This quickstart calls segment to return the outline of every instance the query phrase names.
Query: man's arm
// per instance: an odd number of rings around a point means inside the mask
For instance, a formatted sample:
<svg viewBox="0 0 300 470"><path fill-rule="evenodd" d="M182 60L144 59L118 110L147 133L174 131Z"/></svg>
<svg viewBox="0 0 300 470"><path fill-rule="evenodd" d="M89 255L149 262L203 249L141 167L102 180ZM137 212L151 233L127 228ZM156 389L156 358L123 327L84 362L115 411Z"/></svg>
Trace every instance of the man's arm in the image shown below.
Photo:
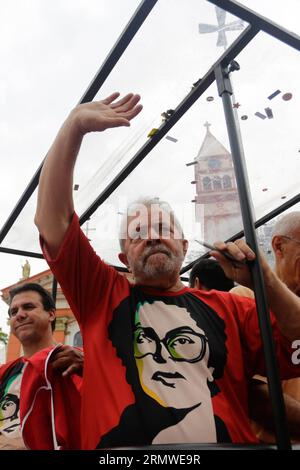
<svg viewBox="0 0 300 470"><path fill-rule="evenodd" d="M276 318L278 326L282 334L288 339L292 341L300 338L300 298L295 295L277 276L271 269L264 257L260 254L260 259L264 277L265 284L269 305ZM253 289L249 266L245 261L253 261L255 258L255 254L243 240L238 240L233 243L231 242L226 244L222 242L215 243L215 247L222 251L226 251L236 258L237 263L233 263L226 258L218 251L212 251L211 255L215 257L220 263L227 277L246 287Z"/></svg>
<svg viewBox="0 0 300 470"><path fill-rule="evenodd" d="M274 432L274 423L272 409L270 401L269 392L267 383L255 380L250 384L249 397L249 412L251 418L266 429L270 431ZM289 431L293 440L300 441L300 402L296 400L287 394L283 394Z"/></svg>
<svg viewBox="0 0 300 470"><path fill-rule="evenodd" d="M37 208L35 222L45 242L50 256L54 259L57 254L65 233L67 230L74 212L73 195L73 173L76 160L85 133L103 131L109 128L124 126L130 126L130 121L141 111L142 106L138 104L140 99L139 95L128 94L122 99L114 101L119 97L119 93L114 93L102 101L88 103L77 106L70 114L62 126L55 140L46 157L40 177Z"/></svg>

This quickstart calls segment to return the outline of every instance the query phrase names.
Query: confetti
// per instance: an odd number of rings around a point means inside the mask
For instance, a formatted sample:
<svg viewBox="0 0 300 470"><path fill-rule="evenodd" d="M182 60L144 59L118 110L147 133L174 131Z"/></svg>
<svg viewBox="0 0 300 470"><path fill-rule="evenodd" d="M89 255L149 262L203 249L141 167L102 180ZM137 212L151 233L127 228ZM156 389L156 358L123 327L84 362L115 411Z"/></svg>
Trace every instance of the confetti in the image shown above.
<svg viewBox="0 0 300 470"><path fill-rule="evenodd" d="M166 138L166 139L172 141L170 142L175 142L175 143L179 140L175 138L167 135Z"/></svg>
<svg viewBox="0 0 300 470"><path fill-rule="evenodd" d="M266 116L263 114L259 112L256 112L255 115L260 118L264 120L265 118L266 120Z"/></svg>
<svg viewBox="0 0 300 470"><path fill-rule="evenodd" d="M269 96L268 97L269 100L271 100L277 96L277 95L281 93L281 91L279 90L277 90L274 92Z"/></svg>
<svg viewBox="0 0 300 470"><path fill-rule="evenodd" d="M283 100L286 101L290 101L288 100L292 99L292 93L285 93L282 97Z"/></svg>
<svg viewBox="0 0 300 470"><path fill-rule="evenodd" d="M273 114L272 109L268 107L269 108L265 108L265 112L266 112L268 118L271 119L273 118Z"/></svg>

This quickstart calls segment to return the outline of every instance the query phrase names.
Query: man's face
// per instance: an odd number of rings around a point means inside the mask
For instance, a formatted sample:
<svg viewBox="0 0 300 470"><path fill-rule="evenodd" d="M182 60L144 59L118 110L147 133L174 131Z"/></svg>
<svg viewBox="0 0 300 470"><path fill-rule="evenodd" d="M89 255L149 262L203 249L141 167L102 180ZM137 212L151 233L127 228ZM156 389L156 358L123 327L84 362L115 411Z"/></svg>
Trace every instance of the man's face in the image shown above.
<svg viewBox="0 0 300 470"><path fill-rule="evenodd" d="M274 249L274 239L273 242L273 246L276 258L276 268L281 279L296 295L300 296L300 226L299 229L294 231L290 237L278 236L274 237L275 241L280 242L280 251L276 249L276 243Z"/></svg>
<svg viewBox="0 0 300 470"><path fill-rule="evenodd" d="M146 303L141 306L136 316L134 339L134 352L141 385L145 393L152 397L163 406L169 406L177 408L185 408L194 406L211 399L210 392L206 380L213 381L212 372L207 366L209 355L209 349L204 331L199 328L186 309L171 305L167 305L160 301L150 305ZM177 321L174 326L174 317Z"/></svg>
<svg viewBox="0 0 300 470"><path fill-rule="evenodd" d="M128 236L125 242L123 255L126 258L121 260L128 265L137 281L145 284L149 281L161 278L177 278L187 249L187 241L183 240L176 227L172 217L167 213L152 207L145 212L139 214L135 217L129 218L128 225Z"/></svg>
<svg viewBox="0 0 300 470"><path fill-rule="evenodd" d="M10 322L11 332L19 339L21 343L28 343L41 340L51 329L51 322L55 317L54 311L45 311L43 305L40 295L34 291L28 291L17 294L13 297L10 308Z"/></svg>

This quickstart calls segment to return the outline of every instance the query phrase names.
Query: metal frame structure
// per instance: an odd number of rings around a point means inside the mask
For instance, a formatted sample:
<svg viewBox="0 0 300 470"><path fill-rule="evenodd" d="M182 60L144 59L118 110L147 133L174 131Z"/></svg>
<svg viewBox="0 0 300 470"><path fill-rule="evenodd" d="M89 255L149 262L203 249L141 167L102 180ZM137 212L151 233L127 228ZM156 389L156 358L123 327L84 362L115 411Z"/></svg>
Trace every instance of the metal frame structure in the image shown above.
<svg viewBox="0 0 300 470"><path fill-rule="evenodd" d="M209 2L214 4L219 7L247 22L254 25L260 30L272 36L282 42L300 51L299 36L296 34L289 31L281 26L248 8L238 2L234 0L208 0Z"/></svg>
<svg viewBox="0 0 300 470"><path fill-rule="evenodd" d="M85 211L80 218L80 225L84 224L98 208L119 186L208 88L216 80L219 92L222 99L235 171L241 207L246 240L253 249L258 252L255 230L256 228L298 202L300 198L299 194L254 223L247 183L247 175L244 164L243 154L239 139L231 101L230 65L236 57L251 41L261 30L300 52L300 37L233 0L207 0L248 22L248 26L196 84L190 92L178 105L169 119L162 123L158 130L137 152L134 156ZM251 268L266 362L274 419L276 427L277 445L278 449L289 449L290 445L285 418L283 400L276 360L262 273L259 261L255 260ZM143 0L124 30L79 102L84 103L93 99L143 23L156 4L158 0ZM0 231L0 246L7 235L37 186L42 166L41 164ZM16 249L0 247L0 252L28 256L26 257L43 258L42 254ZM181 274L189 270L197 260L182 269ZM53 287L53 293L56 297L57 286L54 280ZM244 234L240 232L230 239L235 239ZM118 268L121 272L126 269Z"/></svg>

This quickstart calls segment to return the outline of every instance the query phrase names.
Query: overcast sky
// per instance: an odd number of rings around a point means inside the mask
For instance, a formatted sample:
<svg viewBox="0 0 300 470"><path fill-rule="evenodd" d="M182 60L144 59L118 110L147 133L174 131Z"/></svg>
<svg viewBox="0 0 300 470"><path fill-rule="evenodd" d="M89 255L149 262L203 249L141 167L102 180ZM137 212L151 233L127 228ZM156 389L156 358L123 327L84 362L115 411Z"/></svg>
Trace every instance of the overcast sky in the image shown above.
<svg viewBox="0 0 300 470"><path fill-rule="evenodd" d="M0 160L1 164L0 185L0 227L4 223L47 151L60 125L72 108L77 103L122 30L139 4L137 0L16 0L0 1ZM192 83L202 76L223 50L216 47L217 33L202 35L198 34L198 22L216 24L215 8L204 0L160 0L143 27L101 91L101 97L118 89L123 93L130 91L140 92L145 109L130 129L115 130L113 140L110 135L88 136L78 163L77 173L82 189L89 183L89 194L78 194L78 210L86 207L110 179L146 140L148 131L161 123L160 112L178 104L189 91ZM299 54L265 35L260 35L239 58L241 70L234 79L240 116L247 115L249 119L240 121L253 197L261 214L280 203L283 195L293 196L297 191L300 155L299 129ZM180 165L195 158L205 135L204 123L207 118L212 124L211 131L228 148L225 123L214 85L198 105L169 133L178 139L178 145L165 141L160 144L153 158L172 153L174 159L173 172L167 184L161 171L149 179L149 163L145 163L147 171L142 169L119 194L137 193L151 183L157 192L163 193L174 202L185 193L188 202L193 196L193 187L174 188L171 183L193 178L192 170ZM281 0L252 0L241 2L299 34L300 0L285 0L283 10ZM38 249L38 233L33 227L34 197L28 210L19 221L20 227L5 240L2 246L25 249ZM25 257L0 254L0 289L11 285L21 277ZM253 114L269 106L274 110L274 120L260 119ZM48 268L44 262L31 259L31 275ZM0 301L0 326L6 330L6 306ZM271 101L266 98L278 88L282 93ZM240 31L228 32L229 44L236 38ZM291 101L284 101L281 96L289 91L294 95ZM206 99L212 93L215 101L209 103ZM227 23L235 19L227 14ZM99 158L99 146L103 154Z"/></svg>

